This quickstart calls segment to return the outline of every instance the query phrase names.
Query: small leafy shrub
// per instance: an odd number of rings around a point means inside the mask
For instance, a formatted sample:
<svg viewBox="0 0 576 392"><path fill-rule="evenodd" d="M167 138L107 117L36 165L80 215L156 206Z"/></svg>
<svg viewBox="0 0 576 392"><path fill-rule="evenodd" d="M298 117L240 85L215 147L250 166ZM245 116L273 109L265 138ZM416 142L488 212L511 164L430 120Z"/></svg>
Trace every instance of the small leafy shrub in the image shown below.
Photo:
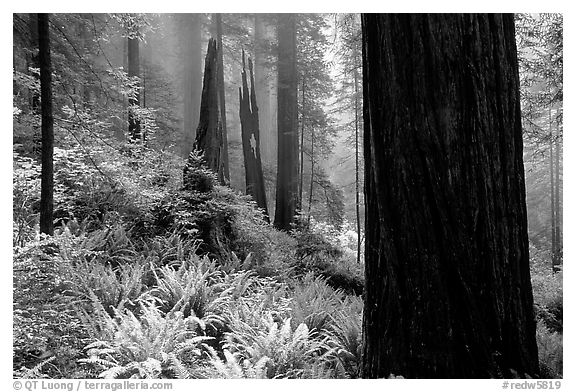
<svg viewBox="0 0 576 392"><path fill-rule="evenodd" d="M308 223L300 219L299 227L292 232L297 242L296 249L296 271L303 275L310 271L323 277L327 283L336 288L342 289L348 293L358 295L362 294L364 284L364 280L362 270L363 266L358 264L355 259L353 254L341 247L338 243L327 240L338 233L334 229L328 232L324 226L320 225L318 231L315 222Z"/></svg>
<svg viewBox="0 0 576 392"><path fill-rule="evenodd" d="M314 231L312 227L303 219L299 219L297 227L292 233L297 241L297 245L296 256L303 262L313 263L316 259L321 258L336 259L342 255L342 249L329 242L324 235Z"/></svg>
<svg viewBox="0 0 576 392"><path fill-rule="evenodd" d="M563 275L562 271L556 273L552 272L551 264L547 255L543 255L535 252L531 249L532 254L531 273L535 310L537 318L542 320L551 331L562 332L563 327Z"/></svg>
<svg viewBox="0 0 576 392"><path fill-rule="evenodd" d="M163 235L167 231L179 232L186 238L197 240L199 245L197 251L201 254L207 254L223 263L234 258L245 259L250 256L251 268L262 268L263 274L273 274L273 267L266 271L268 262L272 260L286 260L286 255L294 252L278 252L274 246L287 241L283 236L281 240L277 231L266 222L264 214L248 196L241 195L227 187L218 185L215 174L205 167L202 158L195 153L191 153L184 170L184 185L182 189L172 192L153 208L154 225L157 229L156 235Z"/></svg>
<svg viewBox="0 0 576 392"><path fill-rule="evenodd" d="M14 146L13 162L13 246L23 247L28 242L33 240L36 235L36 226L38 223L38 207L40 196L40 167L34 159L25 156L18 153L18 146Z"/></svg>
<svg viewBox="0 0 576 392"><path fill-rule="evenodd" d="M75 377L85 378L87 374L78 368L76 362L81 356L81 349L89 340L88 331L70 304L69 297L63 294L67 287L61 273L64 263L58 252L59 244L57 239L45 238L40 241L28 243L25 247L18 249L14 256L13 274L14 278L13 289L14 326L13 347L14 377L62 378Z"/></svg>

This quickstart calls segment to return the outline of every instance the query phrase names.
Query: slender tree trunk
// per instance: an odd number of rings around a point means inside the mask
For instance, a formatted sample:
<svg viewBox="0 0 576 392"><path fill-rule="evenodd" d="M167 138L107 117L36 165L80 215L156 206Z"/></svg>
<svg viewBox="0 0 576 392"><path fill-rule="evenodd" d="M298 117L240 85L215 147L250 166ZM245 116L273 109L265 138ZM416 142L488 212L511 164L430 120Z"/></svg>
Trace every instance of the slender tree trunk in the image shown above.
<svg viewBox="0 0 576 392"><path fill-rule="evenodd" d="M52 80L51 75L52 71L50 49L49 22L49 14L38 14L39 61L40 75L41 101L41 117L42 143L41 160L42 164L41 173L40 225L40 232L53 236L54 229L53 224L53 191L54 187L53 174L53 146L54 142L53 127L52 86Z"/></svg>
<svg viewBox="0 0 576 392"><path fill-rule="evenodd" d="M550 139L549 144L549 151L550 157L549 161L550 169L550 181L551 221L551 236L552 234L551 252L552 270L556 271L558 267L556 256L557 244L556 219L555 192L556 188L554 178L555 173L554 170L554 153L553 144L554 146L553 136L552 121L551 108L549 108L549 135Z"/></svg>
<svg viewBox="0 0 576 392"><path fill-rule="evenodd" d="M224 181L228 185L230 182L229 162L228 153L228 144L227 133L226 116L225 93L224 68L223 61L222 29L222 18L221 14L215 14L217 42L218 56L218 87L220 110L220 120L222 127L222 169Z"/></svg>
<svg viewBox="0 0 576 392"><path fill-rule="evenodd" d="M38 17L39 14L31 13L28 20L30 33L30 48L34 49L38 48L39 44ZM37 113L40 109L40 95L33 90L30 95L30 107L33 112ZM30 68L39 68L39 60L38 55L30 54L26 56L27 60L27 67L26 72L28 73ZM36 78L38 77L35 74L32 75Z"/></svg>
<svg viewBox="0 0 576 392"><path fill-rule="evenodd" d="M194 149L203 153L204 160L208 168L217 173L220 183L224 183L223 168L221 161L222 153L222 130L220 121L218 92L217 69L218 65L216 40L210 39L208 45L205 66L199 124L197 129Z"/></svg>
<svg viewBox="0 0 576 392"><path fill-rule="evenodd" d="M269 68L267 64L266 54L262 47L263 42L266 38L266 28L261 14L255 14L254 27L254 73L256 80L255 84L257 89L256 94L259 104L259 115L261 138L263 145L262 152L264 164L271 165L275 157L270 146L277 143L277 138L273 129L271 120L270 101L271 97L269 75Z"/></svg>
<svg viewBox="0 0 576 392"><path fill-rule="evenodd" d="M183 140L182 153L184 157L188 157L193 147L193 143L195 139L195 133L199 123L199 116L202 86L202 21L201 14L186 14L181 16L180 25L184 35L182 42L184 47L184 53L185 63L184 67L183 100L184 107L183 114Z"/></svg>
<svg viewBox="0 0 576 392"><path fill-rule="evenodd" d="M314 140L315 136L314 131L314 127L311 127L311 141L310 168L310 183L309 190L308 211L307 218L308 224L310 224L311 216L311 211L313 199L313 189L315 172L314 149L315 145Z"/></svg>
<svg viewBox="0 0 576 392"><path fill-rule="evenodd" d="M538 361L529 262L519 85L513 14L362 14L363 45L364 137L366 214L365 239L365 278L363 333L363 376L367 378L387 377L393 374L411 378L467 378L512 377L512 369L521 375L538 375Z"/></svg>
<svg viewBox="0 0 576 392"><path fill-rule="evenodd" d="M556 187L555 198L555 204L556 210L555 214L556 232L556 262L559 268L562 261L562 253L563 249L562 236L562 213L560 199L561 188L560 181L560 154L561 148L559 131L557 135L555 143L555 151L556 149L555 158L555 183Z"/></svg>
<svg viewBox="0 0 576 392"><path fill-rule="evenodd" d="M296 14L280 14L277 28L278 44L278 145L276 203L274 226L281 230L289 231L295 217L298 204L298 156L297 99L296 37Z"/></svg>
<svg viewBox="0 0 576 392"><path fill-rule="evenodd" d="M243 88L239 90L241 127L246 180L246 193L252 196L258 206L264 211L266 220L269 222L266 198L266 194L261 161L260 146L260 138L258 112L258 108L256 100L252 61L248 59L251 86L249 91L245 66L245 57L243 51L242 58L243 67L242 74L242 80Z"/></svg>
<svg viewBox="0 0 576 392"><path fill-rule="evenodd" d="M298 209L302 209L304 178L304 137L305 125L304 108L306 103L305 99L306 87L306 79L304 75L302 78L302 104L301 106L302 110L300 114L301 118L300 119L301 126L300 137L300 164L299 197L299 202Z"/></svg>
<svg viewBox="0 0 576 392"><path fill-rule="evenodd" d="M256 90L256 94L259 105L259 124L263 167L265 167L270 171L274 170L276 166L277 150L277 131L273 107L274 107L275 97L273 97L273 81L271 78L272 73L268 58L269 54L266 50L265 42L270 36L270 27L265 22L264 18L259 14L255 14L254 27L254 70ZM269 187L268 192L270 196L269 200L275 200L275 176L266 179ZM271 213L274 209L274 202L268 207Z"/></svg>
<svg viewBox="0 0 576 392"><path fill-rule="evenodd" d="M140 83L137 84L135 96L129 99L129 125L128 130L129 136L132 141L137 141L142 139L141 124L136 111L140 106L140 90L139 92ZM140 77L139 50L139 40L136 36L135 38L128 38L128 76L131 77Z"/></svg>
<svg viewBox="0 0 576 392"><path fill-rule="evenodd" d="M356 213L357 235L357 263L359 264L361 260L361 251L362 237L360 215L360 183L359 174L360 170L359 163L359 111L358 92L359 88L358 83L358 72L356 67L354 70L354 93L355 129L355 195ZM357 57L355 50L354 57L355 66Z"/></svg>
<svg viewBox="0 0 576 392"><path fill-rule="evenodd" d="M558 137L554 138L554 134L552 120L552 110L549 108L550 136L550 181L551 195L550 200L552 224L552 271L557 272L560 268L560 225L559 221L560 217L560 176L559 172L560 160L560 155Z"/></svg>
<svg viewBox="0 0 576 392"><path fill-rule="evenodd" d="M141 78L142 84L142 102L141 106L144 108L146 108L146 92L147 94L146 87L146 70L145 66L143 67L142 68L142 74Z"/></svg>

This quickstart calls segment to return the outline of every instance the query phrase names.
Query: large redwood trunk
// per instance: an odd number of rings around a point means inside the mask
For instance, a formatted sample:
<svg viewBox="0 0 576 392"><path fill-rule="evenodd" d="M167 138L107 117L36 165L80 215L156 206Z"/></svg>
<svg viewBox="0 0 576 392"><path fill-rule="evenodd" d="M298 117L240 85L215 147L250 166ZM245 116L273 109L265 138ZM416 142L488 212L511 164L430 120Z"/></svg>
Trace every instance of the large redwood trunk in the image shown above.
<svg viewBox="0 0 576 392"><path fill-rule="evenodd" d="M248 66L250 74L250 91L248 87L244 54L243 52L242 89L239 88L240 109L240 115L246 182L246 193L252 196L256 203L264 212L268 220L268 212L267 208L265 187L261 161L258 109L256 98L252 62L250 58L248 60Z"/></svg>
<svg viewBox="0 0 576 392"><path fill-rule="evenodd" d="M538 367L532 292L530 280L518 71L513 16L496 14L399 15L364 14L362 18L363 48L365 145L366 247L363 376L369 378L387 377L391 374L414 378L465 378L512 377L514 371L521 375L537 375Z"/></svg>

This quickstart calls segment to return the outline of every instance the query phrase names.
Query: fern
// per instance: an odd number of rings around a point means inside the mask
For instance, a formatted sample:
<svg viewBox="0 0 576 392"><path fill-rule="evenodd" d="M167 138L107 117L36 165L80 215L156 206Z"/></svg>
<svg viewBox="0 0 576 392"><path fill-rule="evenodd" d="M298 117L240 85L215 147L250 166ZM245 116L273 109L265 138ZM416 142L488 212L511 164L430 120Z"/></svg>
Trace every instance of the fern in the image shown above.
<svg viewBox="0 0 576 392"><path fill-rule="evenodd" d="M331 352L336 363L334 368L345 377L356 378L360 376L360 369L362 350L362 300L356 297L347 297L343 303L342 309L336 312L333 317L333 322L330 327L324 334L327 338L327 343L331 348Z"/></svg>
<svg viewBox="0 0 576 392"><path fill-rule="evenodd" d="M188 355L201 357L204 349L204 342L212 338L195 335L199 321L195 316L184 317L181 312L171 312L165 315L152 303L142 303L138 317L129 310L118 311L114 319L100 309L103 324L99 325L101 340L92 343L85 348L88 358L81 360L82 363L98 367L102 370L100 377L130 377L153 378L164 376L174 370L174 374L185 375L184 369L180 362L175 361L179 356Z"/></svg>
<svg viewBox="0 0 576 392"><path fill-rule="evenodd" d="M317 338L316 334L310 331L307 325L302 323L293 331L290 318L276 323L270 314L266 319L266 328L258 330L240 321L235 322L237 329L232 332L226 334L226 341L223 346L230 353L227 363L228 370L234 374L238 374L239 369L245 369L241 372L245 377L249 374L259 376L265 374L266 378L301 378L314 377L322 369L323 374L328 368L329 358L322 354L331 350L325 341ZM215 367L222 367L216 361Z"/></svg>
<svg viewBox="0 0 576 392"><path fill-rule="evenodd" d="M26 370L22 376L22 378L26 379L45 378L47 378L43 375L42 370L42 368L49 363L53 361L57 357L53 356L42 361L29 370Z"/></svg>
<svg viewBox="0 0 576 392"><path fill-rule="evenodd" d="M344 293L338 290L335 290L326 284L325 280L320 277L315 277L310 273L305 276L304 280L295 287L291 302L292 312L292 318L296 324L305 323L310 329L318 332L329 329L330 325L333 321L332 316L342 307L342 302L345 297Z"/></svg>

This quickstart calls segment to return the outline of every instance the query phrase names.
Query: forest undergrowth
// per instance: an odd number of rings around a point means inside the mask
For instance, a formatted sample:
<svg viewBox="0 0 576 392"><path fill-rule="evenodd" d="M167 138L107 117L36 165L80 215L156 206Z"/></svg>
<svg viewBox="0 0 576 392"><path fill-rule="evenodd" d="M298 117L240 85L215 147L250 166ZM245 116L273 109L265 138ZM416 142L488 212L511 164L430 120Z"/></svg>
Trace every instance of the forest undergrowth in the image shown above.
<svg viewBox="0 0 576 392"><path fill-rule="evenodd" d="M304 219L291 233L279 232L269 224L251 199L219 184L213 174L202 166L200 157L191 155L182 182L183 161L173 155L128 144L121 150L91 150L90 161L81 146L70 142L67 148L55 151L55 215L58 227L53 238L38 235L39 165L23 145L15 145L13 196L14 296L14 377L32 378L358 378L362 344L362 306L363 266L355 261L356 238L346 226L339 229ZM533 251L533 280L538 326L537 336L543 377L562 377L562 273L552 274L544 264L547 255Z"/></svg>

